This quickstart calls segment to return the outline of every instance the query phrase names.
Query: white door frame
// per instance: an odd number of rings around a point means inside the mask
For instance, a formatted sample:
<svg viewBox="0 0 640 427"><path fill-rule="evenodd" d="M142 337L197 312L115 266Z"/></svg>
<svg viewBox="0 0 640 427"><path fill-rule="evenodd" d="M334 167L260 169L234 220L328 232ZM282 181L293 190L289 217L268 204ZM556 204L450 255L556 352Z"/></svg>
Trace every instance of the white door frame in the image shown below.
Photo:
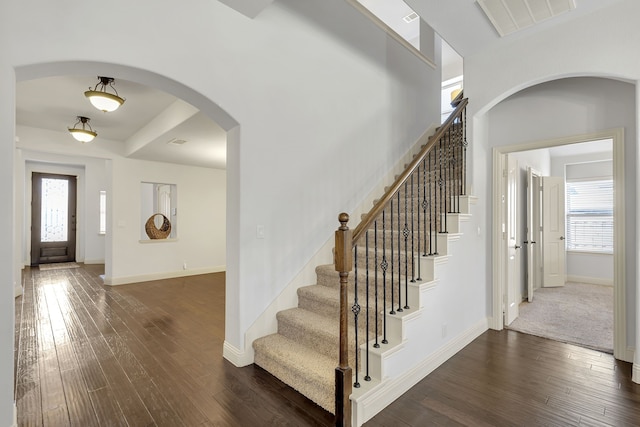
<svg viewBox="0 0 640 427"><path fill-rule="evenodd" d="M493 147L493 197L492 204L493 208L492 229L492 270L493 276L492 309L493 313L490 323L491 329L500 330L504 329L504 300L506 281L506 245L504 245L502 225L506 222L504 217L503 202L501 198L504 183L503 172L505 166L506 154L511 153L612 138L613 160L614 207L614 357L628 362L633 362L633 351L627 347L626 330L626 312L625 297L626 293L625 274L625 203L624 190L625 186L624 173L624 128L617 128L594 133L541 141L498 147Z"/></svg>
<svg viewBox="0 0 640 427"><path fill-rule="evenodd" d="M505 200L506 219L505 224L506 232L503 236L506 249L506 277L507 279L505 293L505 317L504 321L507 325L514 321L519 315L519 306L522 301L521 280L521 257L522 237L520 234L520 227L518 215L518 210L520 194L520 172L518 161L514 157L506 154L506 181L504 190Z"/></svg>
<svg viewBox="0 0 640 427"><path fill-rule="evenodd" d="M539 234L539 227L540 214L533 208L540 205L540 196L539 181L542 177L540 172L528 166L527 174L526 209L526 224L527 232L525 238L525 252L527 259L527 298L528 302L533 302L533 293L538 283L538 279L540 270L540 258L537 254L539 248L542 244ZM534 223L538 220L538 224Z"/></svg>

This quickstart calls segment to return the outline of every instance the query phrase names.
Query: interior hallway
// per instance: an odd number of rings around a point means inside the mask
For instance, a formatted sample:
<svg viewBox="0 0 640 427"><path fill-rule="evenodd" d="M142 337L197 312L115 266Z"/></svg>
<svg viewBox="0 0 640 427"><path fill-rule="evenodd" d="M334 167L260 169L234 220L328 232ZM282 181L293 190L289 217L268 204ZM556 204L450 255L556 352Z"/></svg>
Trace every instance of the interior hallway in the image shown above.
<svg viewBox="0 0 640 427"><path fill-rule="evenodd" d="M19 426L183 425L188 426L333 426L332 416L258 367L236 368L221 357L224 333L224 273L113 287L101 285L102 266L82 266L78 268L54 270L24 269L24 295L16 299L16 394ZM488 331L366 424L370 426L414 426L437 425L455 426L566 425L637 425L640 415L640 386L631 382L631 364L616 361L608 354L509 331Z"/></svg>

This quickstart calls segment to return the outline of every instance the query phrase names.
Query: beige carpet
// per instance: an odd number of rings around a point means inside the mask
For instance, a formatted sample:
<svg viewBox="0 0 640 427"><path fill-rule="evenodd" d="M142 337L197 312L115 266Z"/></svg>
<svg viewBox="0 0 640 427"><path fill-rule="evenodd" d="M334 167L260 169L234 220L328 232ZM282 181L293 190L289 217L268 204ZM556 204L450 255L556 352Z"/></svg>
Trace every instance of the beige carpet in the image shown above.
<svg viewBox="0 0 640 427"><path fill-rule="evenodd" d="M535 291L533 303L523 302L519 308L519 317L508 326L509 329L546 338L578 345L610 353L613 353L613 287L569 282L564 287L552 288L542 288Z"/></svg>
<svg viewBox="0 0 640 427"><path fill-rule="evenodd" d="M68 262L66 263L59 263L41 264L39 265L39 269L44 271L45 270L52 270L63 269L76 268L80 267L78 263L72 262Z"/></svg>

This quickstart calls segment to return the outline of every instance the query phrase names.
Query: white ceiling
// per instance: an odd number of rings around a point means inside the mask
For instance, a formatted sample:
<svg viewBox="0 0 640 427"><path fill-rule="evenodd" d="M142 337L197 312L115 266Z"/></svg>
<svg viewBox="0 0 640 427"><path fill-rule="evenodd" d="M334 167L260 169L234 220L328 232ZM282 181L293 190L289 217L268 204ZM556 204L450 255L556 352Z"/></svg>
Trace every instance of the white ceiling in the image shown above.
<svg viewBox="0 0 640 427"><path fill-rule="evenodd" d="M529 36L534 33L544 31L584 15L589 14L623 0L576 0L576 8L568 12L527 27L504 37L500 36L476 0L405 0L408 5L417 13L444 39L458 52L464 57L479 53L485 49L496 47L510 42L515 39ZM522 3L524 0L494 0L509 4L514 3ZM548 0L527 0L531 4L546 3Z"/></svg>
<svg viewBox="0 0 640 427"><path fill-rule="evenodd" d="M129 157L141 159L223 169L226 167L226 131L197 110L171 95L140 84L115 78L114 87L126 101L117 111L104 113L94 108L84 96L84 91L95 86L98 81L97 76L62 76L18 82L16 94L16 123L20 125L55 131L65 131L74 125L77 116L89 116L91 128L99 134L90 144L105 144L111 141L121 141L133 149L126 149ZM186 140L182 145L167 144L172 139ZM68 144L78 144L70 135ZM82 152L82 145L78 145L78 153Z"/></svg>
<svg viewBox="0 0 640 427"><path fill-rule="evenodd" d="M509 1L495 0L477 0L477 2L485 13L501 37L531 26L571 10L575 9L575 0L513 0Z"/></svg>
<svg viewBox="0 0 640 427"><path fill-rule="evenodd" d="M116 78L115 86L119 94L127 100L120 109L111 113L103 113L93 108L82 93L97 83L97 76L64 76L20 82L17 86L16 103L16 123L20 125L62 132L73 126L78 115L90 117L93 128L99 136L89 144L98 144L121 140L125 145L126 155L134 158L218 168L226 168L226 134L223 129L190 106L170 95L145 86ZM447 67L449 62L456 61L453 67L461 68L461 62L456 52L463 56L472 55L486 49L563 23L622 0L577 0L575 9L518 31L501 38L476 0L406 0L406 5L394 12L394 19L399 20L410 10L417 12L453 49L443 48L443 68ZM181 145L167 144L175 139L188 141ZM521 2L525 0L499 0L506 3ZM531 4L548 0L526 0ZM77 143L69 134L69 144ZM380 0L371 0L370 3L381 4ZM83 151L80 144L78 151Z"/></svg>

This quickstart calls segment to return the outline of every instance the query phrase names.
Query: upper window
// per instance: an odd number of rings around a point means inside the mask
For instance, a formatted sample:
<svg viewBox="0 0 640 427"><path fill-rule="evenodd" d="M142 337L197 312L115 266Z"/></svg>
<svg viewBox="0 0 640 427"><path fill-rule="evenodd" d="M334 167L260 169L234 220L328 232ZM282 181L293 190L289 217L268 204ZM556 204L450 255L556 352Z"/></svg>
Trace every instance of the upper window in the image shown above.
<svg viewBox="0 0 640 427"><path fill-rule="evenodd" d="M566 182L566 214L567 250L606 253L613 253L613 216L614 196L613 179L605 179L573 180Z"/></svg>

